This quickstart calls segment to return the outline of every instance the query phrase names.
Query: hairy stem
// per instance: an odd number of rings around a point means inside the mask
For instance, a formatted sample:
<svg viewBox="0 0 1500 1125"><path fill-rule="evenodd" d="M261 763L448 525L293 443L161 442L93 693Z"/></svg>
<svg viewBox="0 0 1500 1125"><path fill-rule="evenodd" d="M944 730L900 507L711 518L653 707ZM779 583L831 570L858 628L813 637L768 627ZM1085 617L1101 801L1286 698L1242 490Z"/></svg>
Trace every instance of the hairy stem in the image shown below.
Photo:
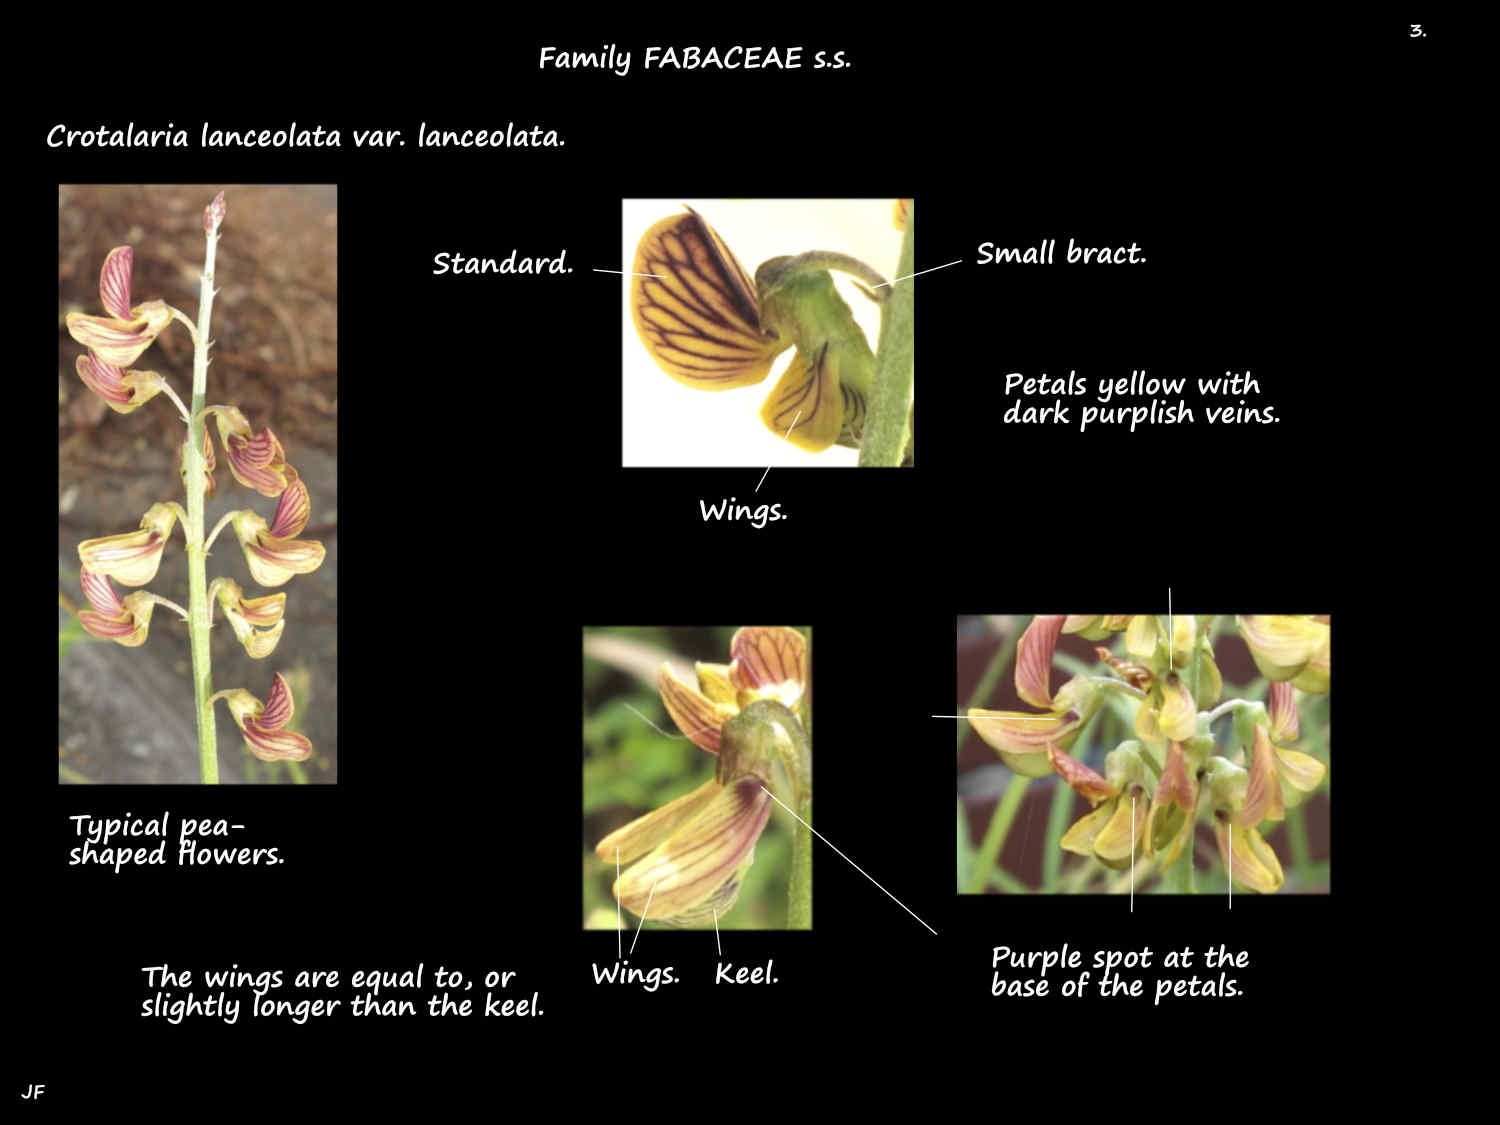
<svg viewBox="0 0 1500 1125"><path fill-rule="evenodd" d="M200 760L201 781L205 784L218 784L218 767L210 649L211 604L207 596L204 506L206 488L205 465L202 450L209 336L214 286L214 272L217 232L207 233L195 343L192 399L184 461L188 519L189 609L190 638Z"/></svg>
<svg viewBox="0 0 1500 1125"><path fill-rule="evenodd" d="M794 829L788 904L788 929L810 930L812 926L812 851L813 837L810 829L800 822ZM812 815L812 800L809 794L800 803L798 815L810 826Z"/></svg>
<svg viewBox="0 0 1500 1125"><path fill-rule="evenodd" d="M914 278L908 275L914 274L914 206L908 213L897 272L898 281L890 285L882 304L881 321L868 417L859 458L859 466L899 466L903 461L911 434L910 415L913 393L914 366Z"/></svg>

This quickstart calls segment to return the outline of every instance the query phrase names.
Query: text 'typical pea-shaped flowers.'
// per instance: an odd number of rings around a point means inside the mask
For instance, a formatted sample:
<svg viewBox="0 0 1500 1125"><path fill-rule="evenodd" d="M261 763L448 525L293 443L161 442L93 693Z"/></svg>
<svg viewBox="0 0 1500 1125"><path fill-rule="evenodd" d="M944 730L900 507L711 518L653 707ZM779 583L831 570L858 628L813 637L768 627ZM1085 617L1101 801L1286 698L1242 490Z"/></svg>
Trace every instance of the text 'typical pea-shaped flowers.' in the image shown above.
<svg viewBox="0 0 1500 1125"><path fill-rule="evenodd" d="M600 860L623 868L612 889L618 902L633 913L672 925L698 925L726 912L736 901L744 875L753 862L755 845L770 816L773 792L790 807L799 808L811 787L810 749L798 712L805 713L809 684L806 643L799 632L778 627L740 629L731 642L731 664L699 664L696 689L664 667L658 680L664 704L676 723L695 744L717 756L715 779L606 836L595 848Z"/></svg>
<svg viewBox="0 0 1500 1125"><path fill-rule="evenodd" d="M121 246L110 251L101 270L100 297L108 316L100 317L71 312L66 318L67 329L74 340L88 348L105 366L117 369L128 368L172 320L174 310L159 298L131 308L131 282L133 267L133 252L130 246ZM87 384L93 385L80 367L79 373ZM114 403L106 393L105 400Z"/></svg>
<svg viewBox="0 0 1500 1125"><path fill-rule="evenodd" d="M1073 677L1053 694L1050 687L1050 671L1054 650L1068 615L1036 615L1017 643L1015 685L1020 699L1042 710L1042 714L969 708L967 714L970 724L986 743L995 749L1010 768L1026 777L1039 778L1054 770L1048 756L1050 745L1066 750L1101 703L1094 683L1084 676Z"/></svg>
<svg viewBox="0 0 1500 1125"><path fill-rule="evenodd" d="M264 704L244 689L231 689L219 692L210 698L210 703L224 699L242 733L246 745L253 755L263 761L303 761L310 757L313 749L310 741L300 733L284 729L294 714L293 697L287 681L280 673L275 673L270 693Z"/></svg>
<svg viewBox="0 0 1500 1125"><path fill-rule="evenodd" d="M311 573L322 564L326 551L320 542L296 540L310 517L310 499L305 485L290 467L285 467L292 480L281 495L273 522L268 526L264 518L252 511L245 510L234 513L231 520L253 578L260 586L271 587L283 585L295 575Z"/></svg>
<svg viewBox="0 0 1500 1125"><path fill-rule="evenodd" d="M79 545L78 552L84 569L100 575L106 575L127 586L142 586L152 581L156 576L167 540L177 519L184 518L181 508L173 502L160 502L153 505L141 519L140 530L86 541Z"/></svg>

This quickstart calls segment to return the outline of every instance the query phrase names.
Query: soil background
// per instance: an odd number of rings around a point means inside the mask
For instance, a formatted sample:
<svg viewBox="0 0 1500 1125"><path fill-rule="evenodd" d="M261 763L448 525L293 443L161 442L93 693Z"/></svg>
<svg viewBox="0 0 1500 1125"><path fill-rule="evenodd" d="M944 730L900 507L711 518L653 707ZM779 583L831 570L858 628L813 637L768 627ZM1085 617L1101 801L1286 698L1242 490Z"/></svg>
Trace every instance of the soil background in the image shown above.
<svg viewBox="0 0 1500 1125"><path fill-rule="evenodd" d="M219 187L63 185L58 198L59 779L64 782L197 783L198 767L187 625L171 611L157 607L145 645L131 649L84 634L72 614L82 604L77 547L83 540L133 530L153 502L184 497L174 458L185 433L171 401L162 395L128 415L117 414L83 386L74 369L82 349L67 333L63 318L72 310L100 316L99 270L110 248L134 246L133 303L160 297L196 320L204 243L200 213ZM270 426L310 491L313 515L300 538L322 541L328 553L320 569L287 582L286 626L276 650L265 660L251 660L217 613L212 642L214 688L243 687L264 701L276 671L289 677L297 709L291 725L311 738L316 753L302 765L261 763L249 754L227 709L216 709L222 782L334 782L337 778L338 235L336 186L225 185L228 211L218 247L208 401L238 404L256 430ZM163 373L185 403L191 396L193 345L184 327L173 323L134 366ZM233 479L214 426L216 493L206 502L209 527L228 511L250 507L270 520L277 504ZM174 530L156 580L145 588L187 605L187 569L180 528ZM254 584L231 528L216 541L207 573L234 578L250 597L269 592Z"/></svg>

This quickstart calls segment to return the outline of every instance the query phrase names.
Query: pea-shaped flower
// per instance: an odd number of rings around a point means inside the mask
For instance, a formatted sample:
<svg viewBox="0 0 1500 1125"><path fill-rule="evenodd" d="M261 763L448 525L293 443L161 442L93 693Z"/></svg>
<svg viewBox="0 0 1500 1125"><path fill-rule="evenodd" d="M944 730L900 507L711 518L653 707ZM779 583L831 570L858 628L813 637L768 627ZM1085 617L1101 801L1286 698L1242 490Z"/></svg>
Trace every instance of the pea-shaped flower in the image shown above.
<svg viewBox="0 0 1500 1125"><path fill-rule="evenodd" d="M1022 635L1017 645L1015 679L1016 693L1026 702L1042 710L1042 714L969 708L967 714L970 724L986 743L993 747L1008 766L1025 777L1043 778L1054 769L1048 758L1049 745L1066 750L1101 703L1096 690L1086 677L1075 677L1053 693L1050 687L1050 670L1056 643L1065 625L1066 615L1037 615Z"/></svg>
<svg viewBox="0 0 1500 1125"><path fill-rule="evenodd" d="M1053 746L1047 748L1047 757L1050 765L1069 786L1096 806L1065 833L1060 842L1062 849L1078 854L1094 856L1110 867L1119 870L1130 866L1133 855L1144 850L1144 838L1149 812L1145 768L1138 743L1125 742L1105 757L1106 774L1101 774Z"/></svg>
<svg viewBox="0 0 1500 1125"><path fill-rule="evenodd" d="M696 689L664 666L658 680L665 707L688 738L717 757L715 779L607 835L595 848L600 861L623 866L612 891L622 908L670 925L697 925L726 912L736 901L745 873L753 862L755 846L770 817L773 790L793 809L810 793L810 764L805 733L794 708L805 708L809 696L806 641L797 631L774 626L739 629L732 640L730 664L698 664Z"/></svg>
<svg viewBox="0 0 1500 1125"><path fill-rule="evenodd" d="M283 618L287 594L281 593L254 598L245 598L239 585L231 579L221 577L214 580L209 589L209 600L216 600L236 636L252 659L263 659L275 649L285 625Z"/></svg>
<svg viewBox="0 0 1500 1125"><path fill-rule="evenodd" d="M174 503L156 503L146 512L141 521L140 530L86 541L79 545L78 552L84 568L97 574L106 575L128 586L143 586L155 578L167 540L180 510Z"/></svg>
<svg viewBox="0 0 1500 1125"><path fill-rule="evenodd" d="M131 282L133 266L133 252L130 246L121 246L110 251L101 270L100 297L108 316L100 317L71 312L66 318L67 329L74 340L88 348L105 364L117 369L128 368L154 340L172 319L173 311L162 299L152 300L135 307L131 307Z"/></svg>
<svg viewBox="0 0 1500 1125"><path fill-rule="evenodd" d="M239 511L232 516L232 523L253 577L260 586L271 587L283 585L296 574L310 573L320 567L325 555L325 548L317 541L303 541L294 539L305 527L310 514L310 500L305 484L288 468L293 480L282 494L272 523L268 526L264 518L252 511Z"/></svg>
<svg viewBox="0 0 1500 1125"><path fill-rule="evenodd" d="M873 352L848 307L835 290L828 270L792 257L770 258L752 279L720 236L692 208L654 223L641 237L635 253L630 299L632 317L639 339L658 366L676 381L695 389L721 391L759 383L769 375L774 358L793 345L797 353L764 403L760 418L773 433L812 453L837 443L858 447L873 377ZM823 255L824 263L835 259L876 285L874 271L841 255Z"/></svg>
<svg viewBox="0 0 1500 1125"><path fill-rule="evenodd" d="M296 472L287 465L280 442L268 427L255 433L243 413L237 406L209 406L204 412L214 414L219 434L231 472L240 483L268 497L279 497L289 485L297 480Z"/></svg>
<svg viewBox="0 0 1500 1125"><path fill-rule="evenodd" d="M81 571L80 578L83 591L93 609L78 612L78 620L90 634L112 641L126 647L138 647L145 642L155 602L149 594L142 592L133 593L121 599L106 575L91 571L85 567Z"/></svg>
<svg viewBox="0 0 1500 1125"><path fill-rule="evenodd" d="M1275 682L1289 681L1299 690L1321 694L1329 691L1331 679L1331 626L1327 616L1259 615L1238 617L1238 630L1248 646L1258 669L1269 680Z"/></svg>
<svg viewBox="0 0 1500 1125"><path fill-rule="evenodd" d="M257 758L264 761L303 761L310 757L313 749L309 740L300 733L284 729L294 714L294 701L287 680L279 673L275 673L270 694L264 704L244 689L232 689L216 693L209 702L223 698L241 731L246 745Z"/></svg>
<svg viewBox="0 0 1500 1125"><path fill-rule="evenodd" d="M105 401L110 408L121 414L128 414L151 399L166 387L165 379L158 373L150 371L123 370L106 362L92 351L77 358L75 366L76 372L87 387Z"/></svg>

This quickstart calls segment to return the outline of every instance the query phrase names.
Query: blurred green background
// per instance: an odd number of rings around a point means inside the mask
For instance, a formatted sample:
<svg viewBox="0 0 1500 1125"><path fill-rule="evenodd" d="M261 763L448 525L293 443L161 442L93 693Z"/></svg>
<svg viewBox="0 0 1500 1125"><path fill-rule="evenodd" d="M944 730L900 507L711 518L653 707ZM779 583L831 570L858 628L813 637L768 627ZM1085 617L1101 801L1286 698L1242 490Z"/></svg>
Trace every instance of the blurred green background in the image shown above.
<svg viewBox="0 0 1500 1125"><path fill-rule="evenodd" d="M615 929L617 905L611 894L615 868L597 859L593 850L598 841L624 824L695 789L714 777L715 758L683 737L661 703L655 684L660 664L667 660L694 683L693 661L728 663L730 641L738 627L625 627L585 629L583 639L583 819L582 866L584 926L590 929ZM774 813L759 841L738 902L719 922L720 929L783 929L786 925L792 835L790 817ZM633 931L638 920L625 911L623 925ZM647 920L645 928L671 929Z"/></svg>

